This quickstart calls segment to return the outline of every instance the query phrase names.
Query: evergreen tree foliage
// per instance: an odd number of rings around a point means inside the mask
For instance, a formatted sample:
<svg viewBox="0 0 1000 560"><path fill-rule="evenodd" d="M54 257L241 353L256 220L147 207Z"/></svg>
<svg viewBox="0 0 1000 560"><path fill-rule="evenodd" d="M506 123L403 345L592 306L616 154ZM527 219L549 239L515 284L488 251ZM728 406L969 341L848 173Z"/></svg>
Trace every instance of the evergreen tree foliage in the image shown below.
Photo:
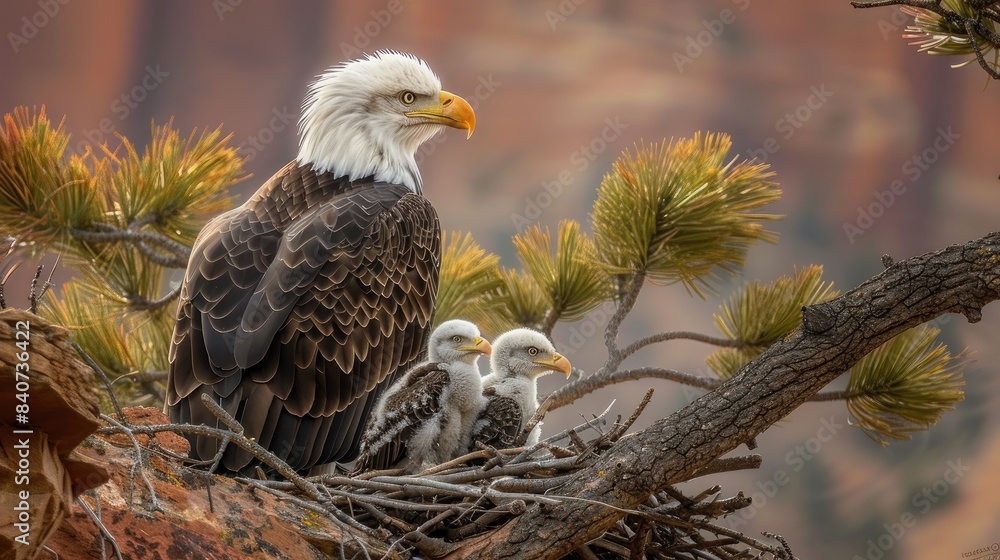
<svg viewBox="0 0 1000 560"><path fill-rule="evenodd" d="M137 383L115 385L126 402L157 404L163 389L154 381L165 372L179 282L192 244L206 220L233 205L227 189L243 176L241 159L218 130L181 137L170 125L152 126L150 143L143 151L125 137L117 149L66 157L68 138L61 125L53 126L44 111L20 108L5 116L0 143L0 234L36 255L56 251L79 273L56 297L46 298L42 311L49 319L73 329L73 339L111 376L133 378ZM534 224L513 236L519 268L502 267L499 256L487 252L467 233L446 233L435 323L459 317L474 321L491 337L515 326L529 326L550 334L557 323L581 320L602 303L613 302L617 310L612 336L646 284L680 283L692 294L705 298L715 292L713 278L740 272L752 244L777 240L763 225L780 217L759 210L781 197L768 165L729 156L731 141L725 134L698 134L691 138L641 145L622 154L599 186L591 215L591 236L578 221L562 220L555 234ZM934 423L962 397L963 356L952 356L936 339L938 331L926 327L900 335L851 370L848 389L842 396L861 427L878 441L903 438ZM759 353L800 326L803 308L837 296L818 266L809 266L767 284L751 281L721 304L714 318L724 338L697 337L720 346L706 361L719 376L728 378ZM632 344L624 354L608 342L615 366L640 347L690 335L666 332Z"/></svg>

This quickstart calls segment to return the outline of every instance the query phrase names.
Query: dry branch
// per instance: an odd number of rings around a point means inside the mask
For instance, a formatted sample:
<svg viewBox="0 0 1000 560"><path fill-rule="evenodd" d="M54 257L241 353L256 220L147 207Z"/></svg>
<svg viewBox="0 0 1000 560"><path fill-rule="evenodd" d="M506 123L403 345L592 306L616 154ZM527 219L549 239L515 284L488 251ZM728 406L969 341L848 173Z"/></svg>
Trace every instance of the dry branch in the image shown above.
<svg viewBox="0 0 1000 560"><path fill-rule="evenodd" d="M651 495L676 482L688 480L723 455L756 436L801 405L866 354L906 330L946 313L962 313L971 323L980 320L982 307L1000 297L1000 234L993 233L981 239L896 263L855 289L833 300L803 309L803 326L744 366L737 375L683 409L618 442L589 467L577 472L570 483L556 490L559 495L585 499L553 509L531 506L523 515L452 553L448 558L557 558L569 553L613 527L623 517L622 509L634 509Z"/></svg>

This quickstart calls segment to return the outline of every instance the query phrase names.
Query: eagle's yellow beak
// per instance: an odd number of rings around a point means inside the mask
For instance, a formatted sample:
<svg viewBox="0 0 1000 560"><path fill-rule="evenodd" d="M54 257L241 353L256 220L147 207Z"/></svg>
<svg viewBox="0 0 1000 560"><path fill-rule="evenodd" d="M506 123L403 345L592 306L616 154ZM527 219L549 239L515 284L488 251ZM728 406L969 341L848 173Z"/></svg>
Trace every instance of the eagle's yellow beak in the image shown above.
<svg viewBox="0 0 1000 560"><path fill-rule="evenodd" d="M568 359L567 359L558 353L553 353L551 357L541 358L533 362L537 364L550 367L554 371L565 373L567 379L572 375L572 367Z"/></svg>
<svg viewBox="0 0 1000 560"><path fill-rule="evenodd" d="M459 351L468 352L478 352L487 356L490 356L492 351L492 347L488 340L481 337L476 337L470 345L463 346L458 348Z"/></svg>
<svg viewBox="0 0 1000 560"><path fill-rule="evenodd" d="M403 113L408 117L421 117L440 124L459 129L464 129L468 131L468 137L472 136L476 123L476 116L470 104L463 98L446 91L441 91L438 105Z"/></svg>

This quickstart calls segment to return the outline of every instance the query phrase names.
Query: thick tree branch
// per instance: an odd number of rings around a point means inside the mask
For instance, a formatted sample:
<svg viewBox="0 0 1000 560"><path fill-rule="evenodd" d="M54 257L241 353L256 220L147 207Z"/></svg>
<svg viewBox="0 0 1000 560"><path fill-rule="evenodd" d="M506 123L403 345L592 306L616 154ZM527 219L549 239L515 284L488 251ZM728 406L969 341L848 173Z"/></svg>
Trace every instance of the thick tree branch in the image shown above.
<svg viewBox="0 0 1000 560"><path fill-rule="evenodd" d="M618 442L589 467L575 473L570 482L547 495L578 498L556 507L533 505L522 516L452 552L447 558L560 558L610 529L627 510L633 509L653 494L672 484L692 478L723 455L755 437L803 403L865 355L903 331L947 313L963 313L972 323L980 320L982 307L1000 297L1000 234L993 233L982 239L898 262L855 289L830 301L803 309L803 327L744 366L737 375L683 409Z"/></svg>

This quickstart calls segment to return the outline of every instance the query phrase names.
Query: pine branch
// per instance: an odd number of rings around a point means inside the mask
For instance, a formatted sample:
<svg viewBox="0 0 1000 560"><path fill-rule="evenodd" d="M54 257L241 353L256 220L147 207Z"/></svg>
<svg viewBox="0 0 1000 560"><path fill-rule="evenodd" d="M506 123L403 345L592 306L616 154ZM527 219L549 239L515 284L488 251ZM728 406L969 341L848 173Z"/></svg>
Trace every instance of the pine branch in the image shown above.
<svg viewBox="0 0 1000 560"><path fill-rule="evenodd" d="M724 335L738 344L728 345L712 353L705 361L720 376L729 377L756 355L798 327L801 321L803 307L825 301L837 295L830 282L822 282L822 266L810 266L795 270L793 276L783 276L765 285L757 281L749 283L723 303L714 315L716 325Z"/></svg>
<svg viewBox="0 0 1000 560"><path fill-rule="evenodd" d="M728 338L714 337L700 333L688 331L668 331L645 337L631 344L621 351L623 358L627 358L636 352L646 347L656 343L675 340L690 340L721 347L739 348L745 345L741 341Z"/></svg>
<svg viewBox="0 0 1000 560"><path fill-rule="evenodd" d="M548 337L558 320L574 321L582 318L610 296L609 279L598 265L595 247L592 240L582 232L579 223L571 220L562 220L559 225L556 245L553 252L550 232L533 225L513 237L513 242L527 275L544 295L547 303L540 328Z"/></svg>
<svg viewBox="0 0 1000 560"><path fill-rule="evenodd" d="M160 298L154 299L143 298L136 296L130 298L129 303L131 308L136 311L153 311L161 309L167 305L174 302L178 298L181 291L181 285L178 286Z"/></svg>
<svg viewBox="0 0 1000 560"><path fill-rule="evenodd" d="M962 0L880 0L870 1L852 0L851 5L858 9L899 5L904 13L914 18L914 24L907 27L902 37L906 39L915 39L910 45L919 45L918 51L934 55L956 56L973 55L974 59L951 66L955 68L964 66L973 60L977 61L983 70L993 79L1000 79L1000 36L994 24L1000 21L1000 16L995 2ZM986 60L986 55L992 51L994 55L992 63Z"/></svg>
<svg viewBox="0 0 1000 560"><path fill-rule="evenodd" d="M963 398L963 371L967 363L964 355L953 357L944 344L934 344L940 330L923 325L897 336L859 361L851 370L846 394L847 406L861 428L879 444L888 445L886 438L908 440L911 432L925 429L936 423L944 412L952 410Z"/></svg>
<svg viewBox="0 0 1000 560"><path fill-rule="evenodd" d="M164 235L153 231L137 230L132 229L122 230L111 225L97 222L90 225L101 231L90 231L75 229L69 229L70 234L75 238L81 241L101 243L124 241L131 243L145 256L158 265L169 268L186 268L190 253L190 247L175 241ZM157 245L169 253L165 255L151 248L150 244Z"/></svg>
<svg viewBox="0 0 1000 560"><path fill-rule="evenodd" d="M895 263L877 276L838 298L806 308L801 329L774 344L715 390L646 429L618 441L592 465L576 473L571 481L559 488L559 495L585 498L587 502L566 502L557 517L540 508L530 508L516 519L463 546L462 558L481 559L507 558L514 554L526 560L566 555L613 527L623 516L620 509L632 509L671 484L689 479L713 462L782 419L873 350L908 329L949 312L962 313L972 322L980 320L982 307L1000 297L1000 232L985 238ZM786 555L784 547L767 547L776 554ZM539 534L548 535L545 539L532 538Z"/></svg>
<svg viewBox="0 0 1000 560"><path fill-rule="evenodd" d="M618 299L615 312L610 319L605 332L605 344L608 351L608 360L602 370L607 371L615 370L624 358L617 344L617 340L621 324L634 307L645 280L645 273L638 271L633 271L626 279L623 285L627 288Z"/></svg>
<svg viewBox="0 0 1000 560"><path fill-rule="evenodd" d="M498 265L499 257L482 249L468 233L451 232L442 236L443 251L438 294L436 298L434 320L436 324L458 318L469 320L479 325L484 332L499 333L512 327L497 317L501 315L500 302L495 295L503 283Z"/></svg>
<svg viewBox="0 0 1000 560"><path fill-rule="evenodd" d="M769 180L772 174L765 165L747 161L725 160L732 143L727 135L698 133L692 138L636 147L635 154L627 152L615 162L613 171L603 179L593 209L592 217L597 254L610 276L627 275L639 270L652 280L666 283L681 282L689 290L699 295L710 289L710 281L718 271L733 272L742 266L749 246L760 241L775 241L776 235L763 229L763 222L778 219L778 215L755 213L759 207L778 200L781 191Z"/></svg>
<svg viewBox="0 0 1000 560"><path fill-rule="evenodd" d="M591 393L608 386L624 382L643 379L663 379L702 389L711 390L715 389L722 385L722 381L716 378L700 376L665 368L653 367L640 367L624 370L616 370L606 373L600 372L587 376L561 387L549 395L538 409L548 411L566 406Z"/></svg>

